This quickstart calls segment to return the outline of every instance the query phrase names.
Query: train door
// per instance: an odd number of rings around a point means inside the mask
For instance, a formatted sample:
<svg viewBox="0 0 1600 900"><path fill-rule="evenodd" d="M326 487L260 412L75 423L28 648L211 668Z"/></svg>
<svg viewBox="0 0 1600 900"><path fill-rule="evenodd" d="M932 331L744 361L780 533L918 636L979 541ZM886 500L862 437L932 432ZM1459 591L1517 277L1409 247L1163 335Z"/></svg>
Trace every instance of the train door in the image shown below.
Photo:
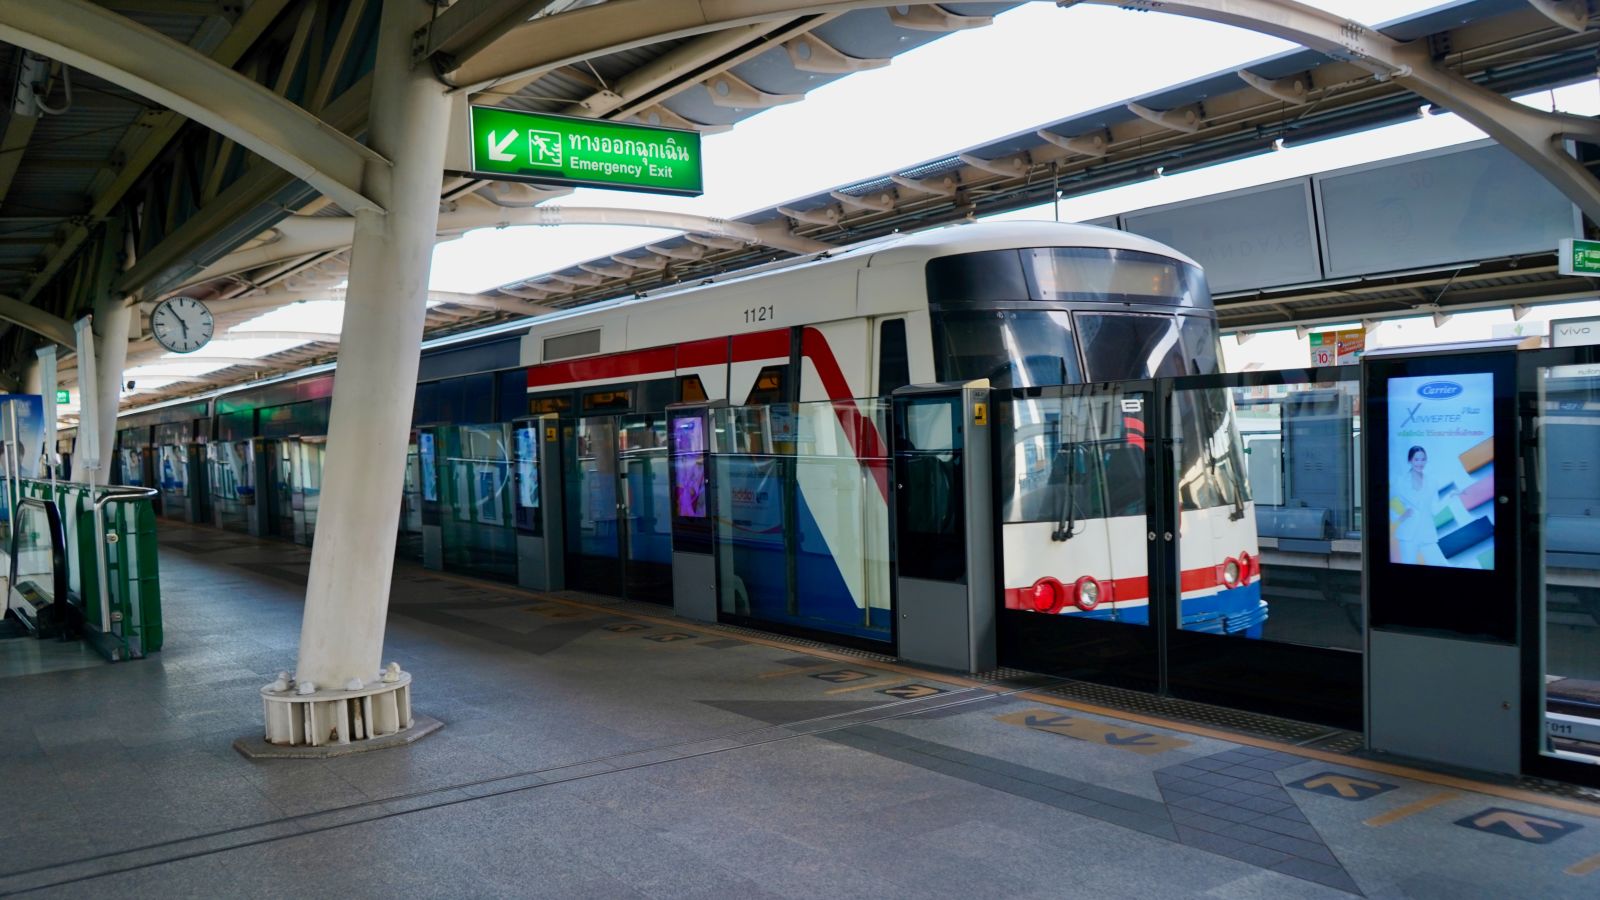
<svg viewBox="0 0 1600 900"><path fill-rule="evenodd" d="M292 465L292 442L287 439L265 440L262 447L267 469L266 498L268 504L267 517L267 535L287 540L294 540L293 488Z"/></svg>
<svg viewBox="0 0 1600 900"><path fill-rule="evenodd" d="M997 392L994 458L999 580L999 664L1151 691L1160 686L1160 611L1152 612L1151 556L1162 544L1152 525L1147 485L1153 476L1145 447L1145 423L1153 395L1146 382L1036 388L1013 391L1009 398Z"/></svg>
<svg viewBox="0 0 1600 900"><path fill-rule="evenodd" d="M672 603L672 572L671 495L666 414L658 412L621 417L618 436L620 504L624 542L625 594L628 598L667 604Z"/></svg>
<svg viewBox="0 0 1600 900"><path fill-rule="evenodd" d="M295 463L296 541L309 546L314 540L320 504L320 496L326 441L324 436L299 437L295 442L296 458Z"/></svg>
<svg viewBox="0 0 1600 900"><path fill-rule="evenodd" d="M564 452L566 584L571 588L611 596L624 597L625 581L623 576L624 542L617 449L619 424L617 417L604 416L578 419L563 424Z"/></svg>

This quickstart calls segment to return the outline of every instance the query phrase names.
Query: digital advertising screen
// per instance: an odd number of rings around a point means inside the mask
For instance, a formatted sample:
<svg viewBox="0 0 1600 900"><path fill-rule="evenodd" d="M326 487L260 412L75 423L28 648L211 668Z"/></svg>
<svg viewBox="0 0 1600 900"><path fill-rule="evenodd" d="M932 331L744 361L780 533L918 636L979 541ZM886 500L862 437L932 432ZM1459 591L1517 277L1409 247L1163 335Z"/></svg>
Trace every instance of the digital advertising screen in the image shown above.
<svg viewBox="0 0 1600 900"><path fill-rule="evenodd" d="M438 489L434 435L430 432L419 432L418 439L419 462L421 470L423 500L430 502L437 502L439 498Z"/></svg>
<svg viewBox="0 0 1600 900"><path fill-rule="evenodd" d="M1387 382L1387 418L1389 495L1387 514L1390 530L1390 561L1396 564L1482 570L1495 569L1495 507L1494 376L1484 373L1389 378Z"/></svg>
<svg viewBox="0 0 1600 900"><path fill-rule="evenodd" d="M699 519L707 516L705 419L700 416L685 416L673 420L672 437L672 462L674 469L674 509L677 517Z"/></svg>
<svg viewBox="0 0 1600 900"><path fill-rule="evenodd" d="M518 503L520 507L528 509L537 508L539 504L539 494L537 448L537 429L533 426L520 426L515 433L515 442L518 479Z"/></svg>

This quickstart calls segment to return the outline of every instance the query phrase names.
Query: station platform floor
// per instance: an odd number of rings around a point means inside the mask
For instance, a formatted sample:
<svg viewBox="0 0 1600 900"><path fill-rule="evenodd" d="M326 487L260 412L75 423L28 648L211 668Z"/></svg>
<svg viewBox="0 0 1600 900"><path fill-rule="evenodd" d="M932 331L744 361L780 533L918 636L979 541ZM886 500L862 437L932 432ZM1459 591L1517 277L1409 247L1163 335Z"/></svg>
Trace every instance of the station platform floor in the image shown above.
<svg viewBox="0 0 1600 900"><path fill-rule="evenodd" d="M968 678L916 670L876 656L676 620L665 610L571 595L545 596L399 564L392 595L386 654L415 674L415 709L445 722L442 730L404 747L323 760L249 760L231 742L260 730L259 688L294 660L309 553L301 547L166 522L161 529L166 649L145 660L108 665L71 644L0 641L0 894L34 897L1006 897L1027 898L1600 897L1600 803L1397 767L1256 736L1091 707L1020 673Z"/></svg>

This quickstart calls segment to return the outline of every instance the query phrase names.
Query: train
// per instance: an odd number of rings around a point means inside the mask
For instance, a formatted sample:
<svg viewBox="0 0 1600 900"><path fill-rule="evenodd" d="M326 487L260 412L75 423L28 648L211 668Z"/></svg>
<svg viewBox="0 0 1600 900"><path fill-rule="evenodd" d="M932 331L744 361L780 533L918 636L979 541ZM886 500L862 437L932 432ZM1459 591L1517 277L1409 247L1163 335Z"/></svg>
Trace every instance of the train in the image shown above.
<svg viewBox="0 0 1600 900"><path fill-rule="evenodd" d="M1179 252L1138 235L1086 225L1010 221L966 224L887 238L634 298L569 310L485 334L436 342L423 355L401 522L400 553L419 558L424 520L443 519L446 568L514 580L516 532L538 499L518 477L535 415L558 417L565 452L560 477L544 476L537 490L563 490L569 586L649 600L670 601L671 536L668 407L712 406L712 502L724 612L731 617L888 640L891 608L888 397L905 385L986 380L1011 417L996 430L997 605L1020 613L1147 622L1143 411L1088 390L1093 384L1220 372L1216 317L1200 266ZM119 480L158 484L175 515L307 542L313 537L332 372L324 371L124 416L119 425ZM1224 389L1175 394L1183 558L1181 628L1258 636L1269 613L1259 586L1259 547L1232 403Z"/></svg>

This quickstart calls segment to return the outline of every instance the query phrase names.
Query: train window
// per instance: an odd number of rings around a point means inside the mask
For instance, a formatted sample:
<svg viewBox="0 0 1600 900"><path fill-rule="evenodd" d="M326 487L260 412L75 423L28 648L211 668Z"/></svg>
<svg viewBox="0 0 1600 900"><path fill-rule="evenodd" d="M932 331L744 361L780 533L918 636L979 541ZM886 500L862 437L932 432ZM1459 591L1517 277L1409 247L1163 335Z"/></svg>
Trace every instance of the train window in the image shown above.
<svg viewBox="0 0 1600 900"><path fill-rule="evenodd" d="M593 330L545 338L543 342L542 361L548 362L599 353L601 332L599 328Z"/></svg>
<svg viewBox="0 0 1600 900"><path fill-rule="evenodd" d="M887 396L894 390L910 383L909 362L905 322L904 318L881 321L879 331L879 355L878 396Z"/></svg>
<svg viewBox="0 0 1600 900"><path fill-rule="evenodd" d="M1221 372L1219 338L1215 323L1211 318L1196 316L1186 316L1181 318L1181 335L1188 363L1188 374L1217 374Z"/></svg>
<svg viewBox="0 0 1600 900"><path fill-rule="evenodd" d="M632 408L632 391L627 389L606 390L592 391L584 394L582 400L582 407L585 412L597 412L626 410Z"/></svg>
<svg viewBox="0 0 1600 900"><path fill-rule="evenodd" d="M1077 313L1075 317L1089 380L1098 382L1155 377L1169 377L1189 374L1176 316L1111 313Z"/></svg>
<svg viewBox="0 0 1600 900"><path fill-rule="evenodd" d="M1083 380L1075 347L1070 313L1057 310L965 310L936 312L934 322L937 376L941 381L964 381L988 377L995 388L1025 387L1079 383Z"/></svg>
<svg viewBox="0 0 1600 900"><path fill-rule="evenodd" d="M572 397L569 395L533 397L529 402L529 412L534 415L545 414L561 414L569 412L573 405Z"/></svg>
<svg viewBox="0 0 1600 900"><path fill-rule="evenodd" d="M787 398L787 387L789 366L785 364L764 367L757 376L751 389L743 405L767 405L784 402Z"/></svg>
<svg viewBox="0 0 1600 900"><path fill-rule="evenodd" d="M708 398L702 382L698 375L687 375L679 378L679 402L705 402Z"/></svg>
<svg viewBox="0 0 1600 900"><path fill-rule="evenodd" d="M1069 530L1077 520L1145 515L1145 458L1142 442L1129 434L1120 404L1121 394L1104 395L1016 400L1013 404L1010 451L999 454L1001 515L1006 523L1052 521Z"/></svg>

